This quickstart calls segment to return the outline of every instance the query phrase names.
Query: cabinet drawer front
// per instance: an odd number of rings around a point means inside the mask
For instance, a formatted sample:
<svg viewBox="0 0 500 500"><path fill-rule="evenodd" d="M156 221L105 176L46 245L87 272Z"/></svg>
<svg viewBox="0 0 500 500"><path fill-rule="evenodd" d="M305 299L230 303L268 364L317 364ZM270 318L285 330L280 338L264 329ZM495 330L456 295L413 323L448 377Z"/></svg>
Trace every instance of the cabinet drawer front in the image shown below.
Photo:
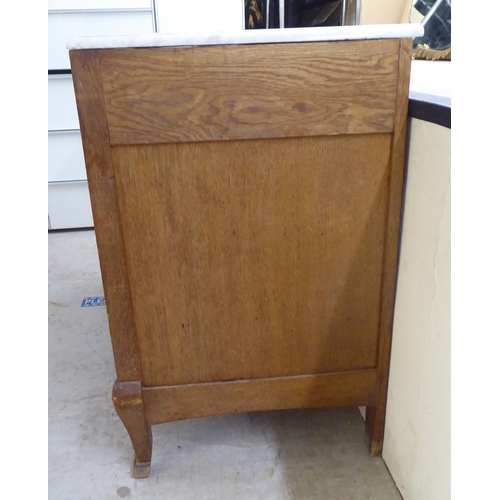
<svg viewBox="0 0 500 500"><path fill-rule="evenodd" d="M48 131L67 130L72 130L79 129L79 123L76 103L72 79L71 75L50 75L48 82Z"/></svg>
<svg viewBox="0 0 500 500"><path fill-rule="evenodd" d="M81 182L48 183L48 208L50 224L51 229L66 229L86 227L93 227L94 224L91 209L90 200L87 181Z"/></svg>
<svg viewBox="0 0 500 500"><path fill-rule="evenodd" d="M81 137L79 131L71 131L69 132L49 133L48 138L48 181L80 181L86 179L86 172Z"/></svg>
<svg viewBox="0 0 500 500"><path fill-rule="evenodd" d="M49 51L48 69L70 69L70 64L68 52L66 45L69 40L81 36L120 35L127 35L146 34L154 32L153 12L151 10L137 11L117 11L63 12L49 13L48 17Z"/></svg>

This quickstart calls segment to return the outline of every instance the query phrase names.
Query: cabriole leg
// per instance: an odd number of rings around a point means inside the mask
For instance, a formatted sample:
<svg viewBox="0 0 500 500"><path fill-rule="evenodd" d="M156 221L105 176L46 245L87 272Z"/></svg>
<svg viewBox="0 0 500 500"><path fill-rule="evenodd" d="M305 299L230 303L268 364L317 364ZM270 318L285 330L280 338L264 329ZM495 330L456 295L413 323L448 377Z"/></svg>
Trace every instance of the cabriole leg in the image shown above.
<svg viewBox="0 0 500 500"><path fill-rule="evenodd" d="M116 381L113 386L112 398L114 406L118 415L122 421L130 436L135 454L132 474L134 478L144 478L149 476L152 452L152 439L151 426L147 423L141 385L141 381L127 382L120 382Z"/></svg>

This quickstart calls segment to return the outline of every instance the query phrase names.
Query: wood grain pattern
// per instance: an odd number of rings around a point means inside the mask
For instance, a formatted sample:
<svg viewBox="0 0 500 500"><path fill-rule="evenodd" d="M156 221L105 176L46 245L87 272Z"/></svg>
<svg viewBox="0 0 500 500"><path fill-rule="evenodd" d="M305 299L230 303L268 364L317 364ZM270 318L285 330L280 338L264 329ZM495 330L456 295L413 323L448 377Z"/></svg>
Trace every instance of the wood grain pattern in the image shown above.
<svg viewBox="0 0 500 500"><path fill-rule="evenodd" d="M387 182L391 136L387 134L160 145L112 147L127 261L144 386L155 386L331 372L375 367L387 197Z"/></svg>
<svg viewBox="0 0 500 500"><path fill-rule="evenodd" d="M376 369L351 372L240 381L203 384L195 384L144 389L143 395L148 423L152 425L170 421L230 413L299 408L313 408L337 406L353 406L369 404L375 402L377 374Z"/></svg>
<svg viewBox="0 0 500 500"><path fill-rule="evenodd" d="M267 138L381 132L393 131L399 40L380 40L235 46L220 46L185 48L99 50L106 104L111 145Z"/></svg>
<svg viewBox="0 0 500 500"><path fill-rule="evenodd" d="M129 286L122 239L120 220L115 193L115 174L110 152L109 139L107 130L105 106L98 58L95 51L70 51L70 57L83 146L97 243L109 325L118 381L136 381L141 379L140 365L136 344L132 308L129 293Z"/></svg>
<svg viewBox="0 0 500 500"><path fill-rule="evenodd" d="M383 274L380 308L380 319L377 360L378 374L378 392L376 406L367 407L366 418L366 429L369 440L369 445L372 455L378 456L382 454L386 409L392 335L397 276L401 217L401 206L403 191L404 172L409 86L412 44L411 39L402 39L400 52L398 85L395 116L395 128L391 148L391 167L389 179L389 193L385 234Z"/></svg>

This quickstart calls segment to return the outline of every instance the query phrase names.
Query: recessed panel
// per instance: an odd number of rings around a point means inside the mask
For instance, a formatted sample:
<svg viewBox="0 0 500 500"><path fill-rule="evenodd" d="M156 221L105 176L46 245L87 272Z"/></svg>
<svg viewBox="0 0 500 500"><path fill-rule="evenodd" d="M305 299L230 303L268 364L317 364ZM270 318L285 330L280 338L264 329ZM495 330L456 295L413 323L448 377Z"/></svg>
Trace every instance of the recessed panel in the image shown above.
<svg viewBox="0 0 500 500"><path fill-rule="evenodd" d="M114 147L112 154L143 381L145 386L153 386L324 373L376 367L376 359L391 136L387 134Z"/></svg>

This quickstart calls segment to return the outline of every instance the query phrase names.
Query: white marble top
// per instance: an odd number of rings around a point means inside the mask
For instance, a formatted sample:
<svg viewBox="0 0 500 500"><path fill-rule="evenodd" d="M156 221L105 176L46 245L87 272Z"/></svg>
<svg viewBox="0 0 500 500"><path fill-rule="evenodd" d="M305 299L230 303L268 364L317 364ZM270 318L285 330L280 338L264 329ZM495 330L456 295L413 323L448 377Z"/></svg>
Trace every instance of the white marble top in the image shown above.
<svg viewBox="0 0 500 500"><path fill-rule="evenodd" d="M216 45L278 43L353 40L389 38L412 38L423 35L424 29L420 24L389 24L387 25L367 25L332 27L298 28L255 30L245 30L230 32L179 34L165 34L108 36L81 37L67 42L67 49L135 48L144 47L202 46L207 45Z"/></svg>
<svg viewBox="0 0 500 500"><path fill-rule="evenodd" d="M451 61L440 61L414 60L411 65L410 88L409 97L416 100L428 102L445 106L451 108Z"/></svg>

